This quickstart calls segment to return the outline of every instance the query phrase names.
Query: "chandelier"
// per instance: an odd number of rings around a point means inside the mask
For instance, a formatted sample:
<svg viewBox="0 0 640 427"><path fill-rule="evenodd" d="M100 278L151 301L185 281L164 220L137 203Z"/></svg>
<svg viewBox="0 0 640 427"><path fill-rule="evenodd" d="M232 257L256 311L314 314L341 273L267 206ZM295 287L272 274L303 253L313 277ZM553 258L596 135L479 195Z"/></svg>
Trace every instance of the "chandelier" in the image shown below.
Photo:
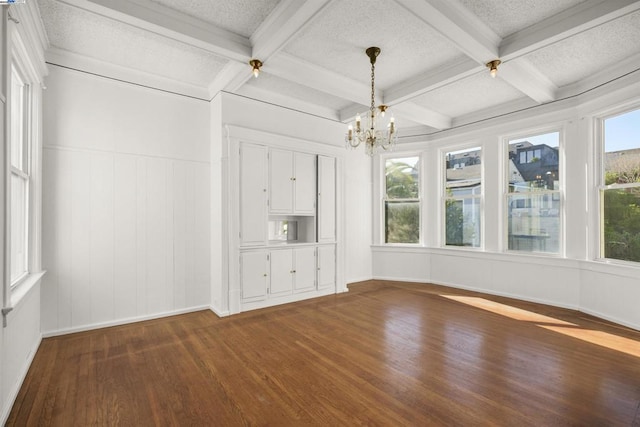
<svg viewBox="0 0 640 427"><path fill-rule="evenodd" d="M362 126L361 116L357 115L354 123L350 124L345 138L346 146L354 149L364 142L366 154L372 156L376 154L378 149L388 150L397 142L397 131L394 119L389 110L387 105L382 104L377 107L375 105L375 88L374 84L375 76L375 65L376 59L381 51L379 47L369 47L365 52L370 59L371 67L371 99L370 108L367 114L367 120L366 127Z"/></svg>

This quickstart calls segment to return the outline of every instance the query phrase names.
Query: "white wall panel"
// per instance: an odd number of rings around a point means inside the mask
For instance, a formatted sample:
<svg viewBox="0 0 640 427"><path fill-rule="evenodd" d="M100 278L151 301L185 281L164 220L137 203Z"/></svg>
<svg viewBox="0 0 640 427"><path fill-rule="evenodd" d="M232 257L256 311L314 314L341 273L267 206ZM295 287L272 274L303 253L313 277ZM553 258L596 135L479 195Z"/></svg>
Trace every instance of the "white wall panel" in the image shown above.
<svg viewBox="0 0 640 427"><path fill-rule="evenodd" d="M48 272L42 283L42 330L46 334L83 329L209 306L210 288L208 107L207 103L56 68L48 82L50 90L45 93L44 210L43 263ZM93 129L75 125L87 119Z"/></svg>
<svg viewBox="0 0 640 427"><path fill-rule="evenodd" d="M114 318L128 318L135 317L137 313L136 301L137 281L137 201L139 193L137 186L137 160L134 156L122 155L116 155L114 166L114 202L113 208L114 223L118 225L114 229L114 281L113 285L114 297Z"/></svg>

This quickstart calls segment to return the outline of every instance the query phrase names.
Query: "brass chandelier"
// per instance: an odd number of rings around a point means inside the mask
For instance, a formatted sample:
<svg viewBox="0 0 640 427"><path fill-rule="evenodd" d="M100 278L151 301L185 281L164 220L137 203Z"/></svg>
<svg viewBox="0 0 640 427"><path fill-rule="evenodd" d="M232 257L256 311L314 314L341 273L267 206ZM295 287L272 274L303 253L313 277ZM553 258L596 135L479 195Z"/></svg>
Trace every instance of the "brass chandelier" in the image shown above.
<svg viewBox="0 0 640 427"><path fill-rule="evenodd" d="M365 129L362 125L361 116L357 115L354 123L350 124L345 138L346 146L354 149L364 142L366 154L372 156L376 154L379 148L385 150L389 150L397 141L397 131L394 118L391 114L387 105L382 104L377 107L375 105L375 65L376 59L381 51L379 47L369 47L365 52L370 59L371 67L371 99L370 108L367 114L368 118Z"/></svg>

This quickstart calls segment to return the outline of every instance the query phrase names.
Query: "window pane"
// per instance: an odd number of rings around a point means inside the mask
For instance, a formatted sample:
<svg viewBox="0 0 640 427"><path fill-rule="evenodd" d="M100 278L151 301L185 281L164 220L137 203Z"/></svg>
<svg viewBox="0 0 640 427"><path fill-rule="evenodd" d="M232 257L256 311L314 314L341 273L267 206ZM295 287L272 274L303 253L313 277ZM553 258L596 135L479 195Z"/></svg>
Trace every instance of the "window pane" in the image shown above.
<svg viewBox="0 0 640 427"><path fill-rule="evenodd" d="M407 157L405 158L388 159L385 164L386 190L386 197L389 199L415 199L419 198L419 157Z"/></svg>
<svg viewBox="0 0 640 427"><path fill-rule="evenodd" d="M481 148L477 147L466 150L445 153L446 175L446 188L451 189L455 193L461 193L470 194L474 188L478 188L478 195L481 182L482 171L481 168Z"/></svg>
<svg viewBox="0 0 640 427"><path fill-rule="evenodd" d="M604 176L602 181L604 185L633 184L638 184L634 187L605 189L601 193L601 199L603 216L601 219L602 255L606 258L640 262L640 109L604 120L605 149L604 158Z"/></svg>
<svg viewBox="0 0 640 427"><path fill-rule="evenodd" d="M515 140L509 140L508 171L509 192L528 192L538 190L559 190L559 131Z"/></svg>
<svg viewBox="0 0 640 427"><path fill-rule="evenodd" d="M615 259L640 262L640 187L633 188L619 189L609 189L603 191L604 201L603 213L604 241L603 248L605 257Z"/></svg>
<svg viewBox="0 0 640 427"><path fill-rule="evenodd" d="M419 243L419 233L420 213L418 201L406 202L385 201L385 243Z"/></svg>
<svg viewBox="0 0 640 427"><path fill-rule="evenodd" d="M631 112L607 119L604 123L605 135L605 156L604 163L605 171L604 184L609 185L619 183L619 184L640 182L640 110L636 110Z"/></svg>
<svg viewBox="0 0 640 427"><path fill-rule="evenodd" d="M549 193L545 194L532 194L512 195L508 197L508 250L533 251L555 253L559 251L560 228L559 203L559 193Z"/></svg>
<svg viewBox="0 0 640 427"><path fill-rule="evenodd" d="M445 216L446 238L446 245L479 247L481 240L481 229L480 198L471 198L462 200L448 199L445 202Z"/></svg>
<svg viewBox="0 0 640 427"><path fill-rule="evenodd" d="M27 261L26 257L27 241L27 181L21 177L12 174L11 177L11 283L23 276L26 271Z"/></svg>

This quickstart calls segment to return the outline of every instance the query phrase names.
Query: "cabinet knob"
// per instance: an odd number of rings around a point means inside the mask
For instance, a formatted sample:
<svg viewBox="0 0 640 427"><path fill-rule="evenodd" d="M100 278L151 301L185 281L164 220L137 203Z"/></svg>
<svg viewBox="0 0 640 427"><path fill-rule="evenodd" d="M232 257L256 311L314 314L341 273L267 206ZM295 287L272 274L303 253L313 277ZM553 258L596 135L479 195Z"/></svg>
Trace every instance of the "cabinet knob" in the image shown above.
<svg viewBox="0 0 640 427"><path fill-rule="evenodd" d="M265 277L267 277L267 274L265 273L262 275Z"/></svg>

